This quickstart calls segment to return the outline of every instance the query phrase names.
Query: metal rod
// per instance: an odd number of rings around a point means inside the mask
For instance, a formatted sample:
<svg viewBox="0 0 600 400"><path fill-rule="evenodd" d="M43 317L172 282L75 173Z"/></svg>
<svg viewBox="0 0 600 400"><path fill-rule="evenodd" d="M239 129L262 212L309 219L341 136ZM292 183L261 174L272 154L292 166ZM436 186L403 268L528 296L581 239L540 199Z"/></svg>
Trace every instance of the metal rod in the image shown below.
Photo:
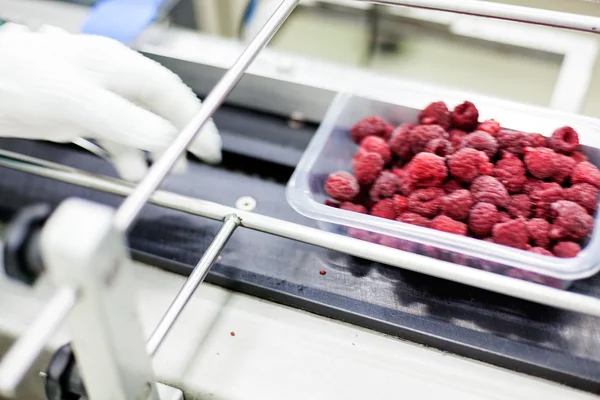
<svg viewBox="0 0 600 400"><path fill-rule="evenodd" d="M222 226L196 266L181 288L177 295L161 320L148 340L146 350L152 357L156 352L195 291L204 280L208 272L225 246L232 234L239 225L240 221L236 215L231 214L226 217Z"/></svg>
<svg viewBox="0 0 600 400"><path fill-rule="evenodd" d="M145 177L137 186L132 194L126 198L117 211L114 220L115 225L119 230L126 231L130 228L153 192L158 188L175 163L194 139L198 133L209 120L242 77L245 72L260 51L271 39L299 2L299 0L283 0L271 17L229 70L225 74L206 98L197 114L175 139L162 156L150 169Z"/></svg>
<svg viewBox="0 0 600 400"><path fill-rule="evenodd" d="M241 225L247 228L279 236L360 257L366 259L464 284L562 309L600 317L600 299L511 278L379 245L266 216L240 210L214 203L159 190L154 193L150 199L151 203L167 208L222 221L230 214L236 214L241 220ZM131 185L122 181L88 173L69 167L3 150L0 150L0 165L36 175L126 197L133 191Z"/></svg>
<svg viewBox="0 0 600 400"><path fill-rule="evenodd" d="M600 33L600 18L568 13L511 5L493 3L488 1L474 0L379 0L375 1L367 0L357 0L387 5L404 6L415 8L449 12L525 23L555 27L587 32Z"/></svg>
<svg viewBox="0 0 600 400"><path fill-rule="evenodd" d="M48 341L66 318L76 302L77 298L77 291L72 288L61 288L52 298L33 323L9 350L2 359L0 363L0 395L11 398L15 396L15 392L18 386L24 377L45 347Z"/></svg>

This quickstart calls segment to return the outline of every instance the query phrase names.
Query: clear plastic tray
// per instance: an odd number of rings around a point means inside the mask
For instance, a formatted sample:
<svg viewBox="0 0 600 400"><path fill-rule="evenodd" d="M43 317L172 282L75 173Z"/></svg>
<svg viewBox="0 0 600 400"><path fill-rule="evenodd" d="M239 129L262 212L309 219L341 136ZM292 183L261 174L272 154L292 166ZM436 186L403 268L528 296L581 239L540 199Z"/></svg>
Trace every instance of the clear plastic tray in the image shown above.
<svg viewBox="0 0 600 400"><path fill-rule="evenodd" d="M445 101L450 108L466 100L465 96L437 96L433 94L408 92L403 94L392 104L347 94L339 94L330 107L322 123L298 165L287 187L287 200L296 211L317 221L320 229L354 237L448 261L564 289L568 287L574 280L588 277L600 271L600 226L597 213L595 228L583 250L576 258L564 259L540 255L479 240L339 209L324 205L327 196L324 190L324 182L330 173L342 170L352 172L352 157L357 149L349 136L349 130L358 120L371 115L379 115L394 125L417 121L418 111L434 101ZM469 98L479 108L481 120L495 118L506 128L548 135L561 126L570 125L578 131L583 151L595 165L600 165L600 124L597 120L540 108L491 99Z"/></svg>

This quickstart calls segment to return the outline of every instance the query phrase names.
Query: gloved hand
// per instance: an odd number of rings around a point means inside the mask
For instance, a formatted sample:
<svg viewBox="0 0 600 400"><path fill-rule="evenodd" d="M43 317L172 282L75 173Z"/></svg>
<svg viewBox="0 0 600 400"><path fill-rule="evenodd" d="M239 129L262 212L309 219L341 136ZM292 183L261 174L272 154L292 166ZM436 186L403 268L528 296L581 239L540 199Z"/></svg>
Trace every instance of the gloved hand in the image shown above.
<svg viewBox="0 0 600 400"><path fill-rule="evenodd" d="M34 32L21 25L5 24L0 30L0 136L66 142L82 137L96 140L110 155L117 172L126 180L140 180L148 170L142 149L149 152L156 158L163 152L177 134L199 110L200 102L191 90L174 73L118 42L99 36L70 34L57 28L46 27ZM221 139L215 124L211 120L199 134L188 150L205 162L216 163L221 160ZM186 165L184 156L173 171L182 171Z"/></svg>

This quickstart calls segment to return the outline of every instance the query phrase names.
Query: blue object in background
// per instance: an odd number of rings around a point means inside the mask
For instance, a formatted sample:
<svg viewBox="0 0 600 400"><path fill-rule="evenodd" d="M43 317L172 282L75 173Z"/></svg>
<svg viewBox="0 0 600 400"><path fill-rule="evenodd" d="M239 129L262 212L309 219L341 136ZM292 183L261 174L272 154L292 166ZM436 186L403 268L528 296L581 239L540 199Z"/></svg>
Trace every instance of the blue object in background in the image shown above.
<svg viewBox="0 0 600 400"><path fill-rule="evenodd" d="M243 19L243 23L244 25L248 23L250 21L254 14L258 3L258 0L249 0L249 2L246 8L245 13Z"/></svg>
<svg viewBox="0 0 600 400"><path fill-rule="evenodd" d="M159 11L165 0L100 0L95 3L81 29L81 33L99 35L111 38L127 44L132 42L151 24L156 20Z"/></svg>

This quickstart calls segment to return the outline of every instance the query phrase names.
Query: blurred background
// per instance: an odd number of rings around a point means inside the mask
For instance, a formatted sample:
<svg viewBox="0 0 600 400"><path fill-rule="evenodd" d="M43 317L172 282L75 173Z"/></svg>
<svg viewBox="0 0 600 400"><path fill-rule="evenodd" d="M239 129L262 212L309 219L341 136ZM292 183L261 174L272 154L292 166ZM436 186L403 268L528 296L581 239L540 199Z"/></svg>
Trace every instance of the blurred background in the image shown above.
<svg viewBox="0 0 600 400"><path fill-rule="evenodd" d="M376 5L360 1L331 0L327 1L303 1L269 45L281 51L350 66L372 70L406 79L454 88L517 101L600 117L600 65L597 61L600 43L598 35L586 34L424 10ZM168 17L170 23L212 34L248 41L280 0L182 0L171 2ZM600 2L588 0L505 0L485 2L510 4L587 15L600 16ZM75 3L94 4L94 0L70 0Z"/></svg>

